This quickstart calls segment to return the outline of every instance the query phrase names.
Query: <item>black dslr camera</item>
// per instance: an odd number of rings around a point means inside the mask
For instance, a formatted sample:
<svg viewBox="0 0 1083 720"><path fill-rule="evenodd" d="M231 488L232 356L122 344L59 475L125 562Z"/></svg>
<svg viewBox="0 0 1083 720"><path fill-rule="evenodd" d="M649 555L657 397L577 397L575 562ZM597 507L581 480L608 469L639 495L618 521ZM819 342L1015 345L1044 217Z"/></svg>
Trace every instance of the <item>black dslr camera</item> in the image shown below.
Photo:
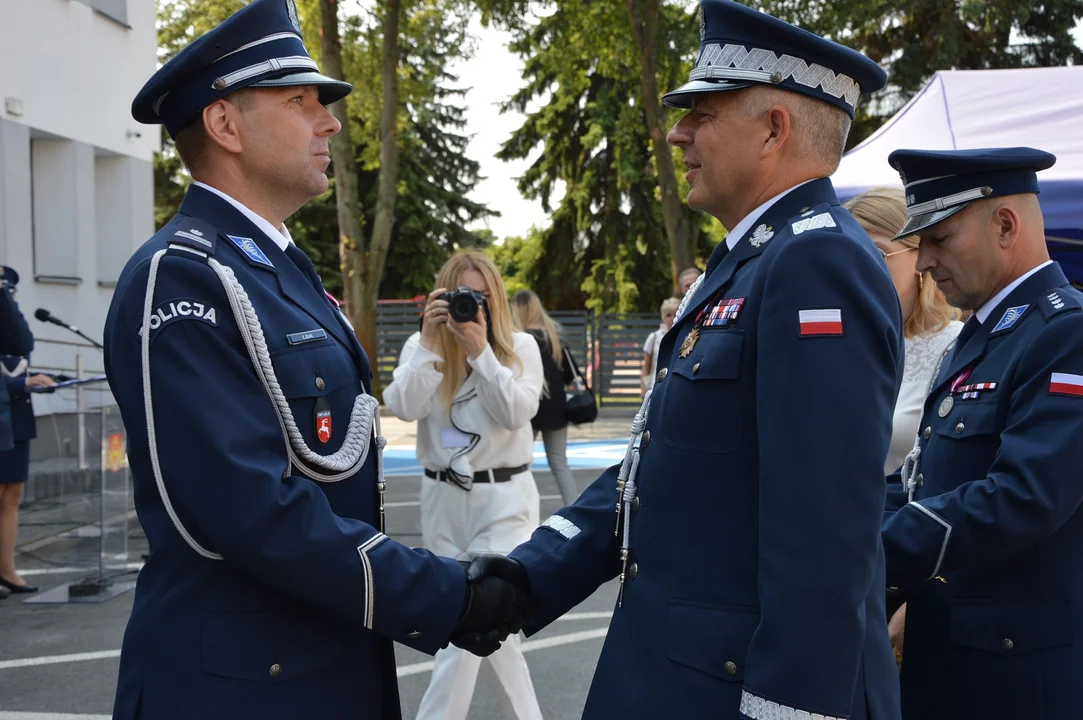
<svg viewBox="0 0 1083 720"><path fill-rule="evenodd" d="M486 305L485 295L464 286L453 291L445 293L438 298L447 301L449 305L449 315L458 322L474 321L480 308Z"/></svg>

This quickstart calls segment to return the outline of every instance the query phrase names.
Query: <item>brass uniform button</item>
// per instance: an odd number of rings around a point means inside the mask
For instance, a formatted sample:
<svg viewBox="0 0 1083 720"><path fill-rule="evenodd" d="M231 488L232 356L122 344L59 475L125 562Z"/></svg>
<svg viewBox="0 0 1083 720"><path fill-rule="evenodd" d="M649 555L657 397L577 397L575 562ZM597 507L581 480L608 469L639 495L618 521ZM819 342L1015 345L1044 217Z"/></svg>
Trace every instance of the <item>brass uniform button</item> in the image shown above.
<svg viewBox="0 0 1083 720"><path fill-rule="evenodd" d="M692 369L692 373L695 374L697 373L700 367L700 363L698 362L693 365Z"/></svg>
<svg viewBox="0 0 1083 720"><path fill-rule="evenodd" d="M1009 651L1013 650L1014 646L1013 641L1009 638L1005 638L1002 642L1002 647L1005 651Z"/></svg>
<svg viewBox="0 0 1083 720"><path fill-rule="evenodd" d="M322 391L325 387L325 382L322 377L316 377L315 384L317 389Z"/></svg>
<svg viewBox="0 0 1083 720"><path fill-rule="evenodd" d="M727 661L724 665L724 670L726 674L732 676L736 674L738 669L736 664L732 661Z"/></svg>
<svg viewBox="0 0 1083 720"><path fill-rule="evenodd" d="M637 495L632 502L632 510L634 513L638 513L640 506L640 499Z"/></svg>
<svg viewBox="0 0 1083 720"><path fill-rule="evenodd" d="M926 441L927 440L931 437L931 426L927 426L924 430L923 433L923 437Z"/></svg>
<svg viewBox="0 0 1083 720"><path fill-rule="evenodd" d="M626 579L630 581L635 579L638 575L638 567L637 563L633 562L628 567L626 574Z"/></svg>
<svg viewBox="0 0 1083 720"><path fill-rule="evenodd" d="M279 663L274 663L269 669L269 675L272 677L279 677L282 671L282 667Z"/></svg>
<svg viewBox="0 0 1083 720"><path fill-rule="evenodd" d="M646 430L642 436L640 444L640 450L646 449L650 445L651 441L651 434L649 430Z"/></svg>
<svg viewBox="0 0 1083 720"><path fill-rule="evenodd" d="M965 424L961 422L955 426L955 431L958 435L959 434L963 433L965 429Z"/></svg>
<svg viewBox="0 0 1083 720"><path fill-rule="evenodd" d="M658 371L657 376L657 382L661 382L665 380L668 375L668 368L663 368Z"/></svg>

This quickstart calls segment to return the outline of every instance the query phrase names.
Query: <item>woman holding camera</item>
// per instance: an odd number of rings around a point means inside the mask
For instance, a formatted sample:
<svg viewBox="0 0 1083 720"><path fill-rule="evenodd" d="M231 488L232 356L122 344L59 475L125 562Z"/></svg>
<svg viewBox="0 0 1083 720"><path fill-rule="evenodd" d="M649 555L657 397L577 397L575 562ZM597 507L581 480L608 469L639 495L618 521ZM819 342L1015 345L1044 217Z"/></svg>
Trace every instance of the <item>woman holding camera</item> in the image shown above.
<svg viewBox="0 0 1083 720"><path fill-rule="evenodd" d="M428 297L420 330L406 341L391 383L384 391L384 404L398 418L417 422L417 457L425 469L420 496L422 536L425 547L439 554L464 559L479 553L507 553L526 540L539 524L540 498L529 467L533 459L532 419L538 408L544 379L539 347L530 334L515 332L500 272L484 253L460 250L447 261L437 276L437 288ZM418 710L418 720L465 720L482 659L450 644L436 654L431 682ZM495 691L507 715L520 720L541 720L541 713L517 634L486 659L495 678Z"/></svg>

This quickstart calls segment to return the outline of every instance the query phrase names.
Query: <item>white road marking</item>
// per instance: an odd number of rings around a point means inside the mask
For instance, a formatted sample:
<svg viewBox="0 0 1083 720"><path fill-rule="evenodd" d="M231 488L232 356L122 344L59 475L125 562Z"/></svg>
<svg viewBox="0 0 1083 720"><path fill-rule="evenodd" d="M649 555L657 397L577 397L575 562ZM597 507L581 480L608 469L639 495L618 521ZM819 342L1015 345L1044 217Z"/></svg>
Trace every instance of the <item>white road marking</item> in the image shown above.
<svg viewBox="0 0 1083 720"><path fill-rule="evenodd" d="M0 720L112 720L113 715L74 715L69 712L13 712L0 710Z"/></svg>
<svg viewBox="0 0 1083 720"><path fill-rule="evenodd" d="M29 569L20 569L18 573L22 576L33 576L59 574L65 574L96 571L98 567L49 567ZM140 570L143 566L143 562L132 562L118 567L108 566L108 569ZM1 715L0 720L4 720Z"/></svg>
<svg viewBox="0 0 1083 720"><path fill-rule="evenodd" d="M113 650L34 657L0 661L0 670L118 658L122 652L118 649ZM584 641L605 636L607 628L599 629L559 635L541 640L528 641L523 644L523 650L539 649ZM557 620L568 621L604 619L610 619L612 612L595 612L568 613ZM398 671L400 677L431 670L432 662L401 666ZM8 720L4 715L0 714L0 720Z"/></svg>
<svg viewBox="0 0 1083 720"><path fill-rule="evenodd" d="M35 657L0 661L0 670L7 669L76 662L116 658L120 656L120 649L113 650Z"/></svg>
<svg viewBox="0 0 1083 720"><path fill-rule="evenodd" d="M521 649L524 653L539 650L598 639L606 636L608 628L604 628L554 636L538 640L527 641L521 644ZM431 672L434 666L433 660L401 666L397 670L397 677L401 678L409 676Z"/></svg>

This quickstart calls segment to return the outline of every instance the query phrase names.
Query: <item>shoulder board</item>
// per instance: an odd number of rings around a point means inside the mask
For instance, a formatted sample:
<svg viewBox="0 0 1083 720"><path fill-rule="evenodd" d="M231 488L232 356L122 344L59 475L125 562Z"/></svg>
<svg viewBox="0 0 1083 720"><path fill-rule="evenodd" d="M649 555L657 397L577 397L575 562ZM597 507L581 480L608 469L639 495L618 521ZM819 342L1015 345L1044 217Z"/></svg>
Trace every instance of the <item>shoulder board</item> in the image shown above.
<svg viewBox="0 0 1083 720"><path fill-rule="evenodd" d="M168 240L169 244L177 244L193 248L209 255L214 255L217 241L217 230L213 225L201 219L181 214L176 217L176 230Z"/></svg>
<svg viewBox="0 0 1083 720"><path fill-rule="evenodd" d="M806 211L795 219L791 218L790 230L794 236L813 230L830 229L836 232L840 231L838 222L826 205Z"/></svg>
<svg viewBox="0 0 1083 720"><path fill-rule="evenodd" d="M1044 315L1049 319L1057 315L1062 313L1081 309L1080 299L1075 292L1067 292L1058 288L1050 291L1043 295L1039 303Z"/></svg>

